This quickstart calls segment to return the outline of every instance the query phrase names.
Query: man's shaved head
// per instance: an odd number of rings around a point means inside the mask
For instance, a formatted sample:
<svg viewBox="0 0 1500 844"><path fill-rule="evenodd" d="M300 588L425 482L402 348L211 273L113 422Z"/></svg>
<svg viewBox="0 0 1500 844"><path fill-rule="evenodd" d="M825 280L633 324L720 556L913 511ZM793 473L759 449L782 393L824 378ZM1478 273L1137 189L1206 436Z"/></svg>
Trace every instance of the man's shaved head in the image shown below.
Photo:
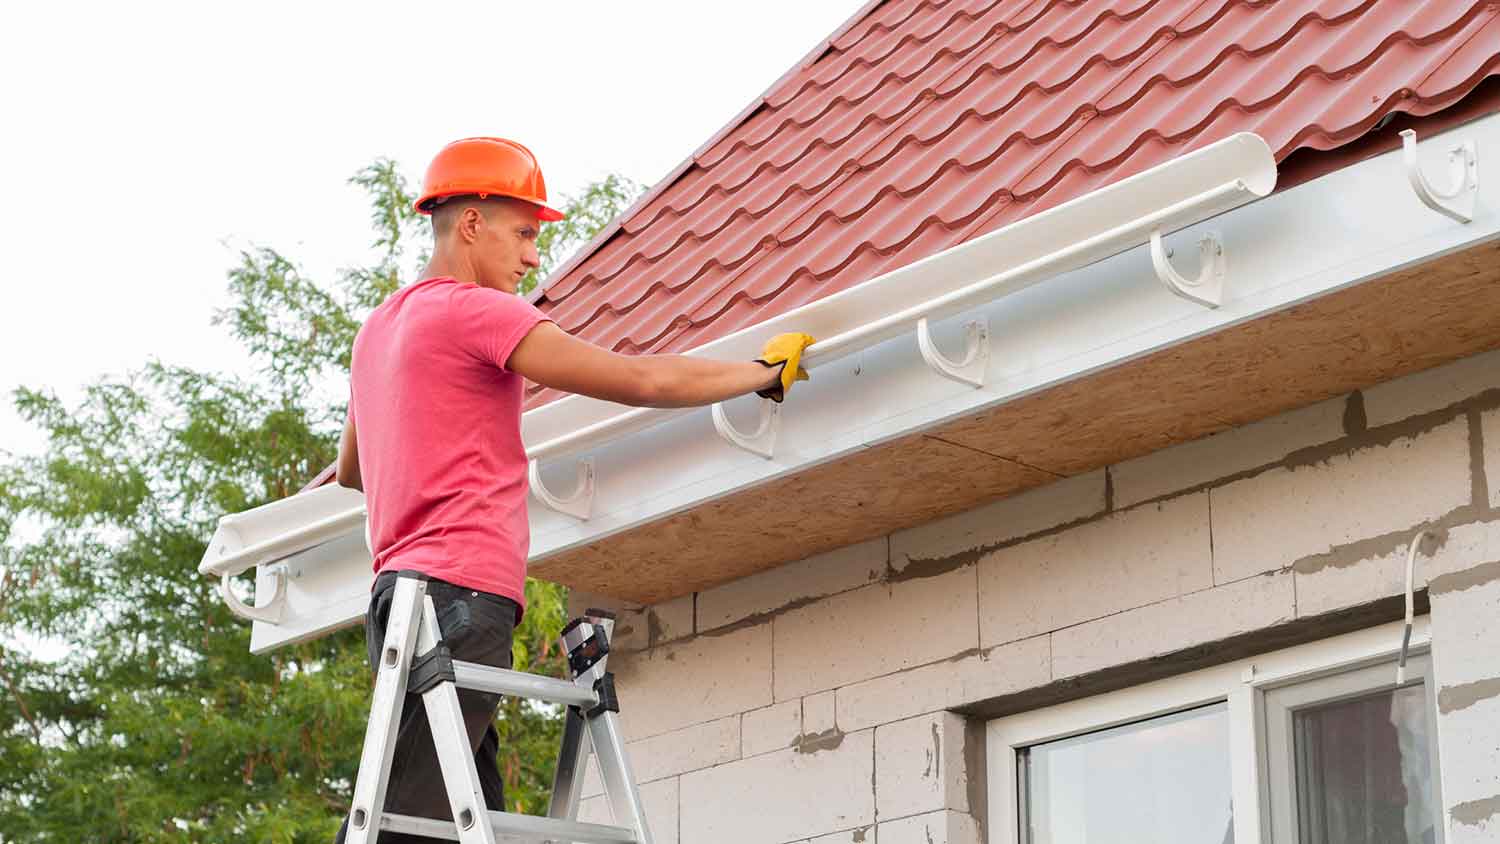
<svg viewBox="0 0 1500 844"><path fill-rule="evenodd" d="M452 268L448 272L487 287L514 293L525 274L540 265L536 242L540 227L537 205L508 197L461 196L441 203L432 210L434 241L433 265Z"/></svg>
<svg viewBox="0 0 1500 844"><path fill-rule="evenodd" d="M497 197L459 196L436 205L431 214L435 238L440 239L450 233L466 208L475 208L488 220L495 221L497 212L503 208L526 211L534 216L534 205L508 197Z"/></svg>

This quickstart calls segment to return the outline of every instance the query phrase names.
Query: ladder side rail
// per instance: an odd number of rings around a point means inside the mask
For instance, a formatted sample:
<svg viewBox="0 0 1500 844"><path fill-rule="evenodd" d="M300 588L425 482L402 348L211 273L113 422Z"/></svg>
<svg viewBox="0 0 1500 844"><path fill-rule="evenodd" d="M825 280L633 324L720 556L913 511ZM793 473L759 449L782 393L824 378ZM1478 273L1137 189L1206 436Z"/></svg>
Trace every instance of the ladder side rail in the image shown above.
<svg viewBox="0 0 1500 844"><path fill-rule="evenodd" d="M653 840L646 821L643 807L634 775L630 767L617 714L618 704L614 699L612 677L608 672L609 648L614 629L614 615L608 612L589 610L584 614L590 624L603 639L604 646L586 669L576 672L574 682L580 686L592 688L601 681L608 694L601 695L601 705L585 712L584 717L591 745L614 821L632 830L639 844L652 844ZM570 654L587 643L590 637L590 629L581 626L564 629L563 645Z"/></svg>
<svg viewBox="0 0 1500 844"><path fill-rule="evenodd" d="M495 832L488 820L487 810L477 769L457 694L458 686L453 682L444 681L423 692L422 696L436 753L449 801L458 840L464 844L496 844ZM419 629L418 651L427 653L441 644L440 630L435 609L430 597L424 596L422 622Z"/></svg>
<svg viewBox="0 0 1500 844"><path fill-rule="evenodd" d="M591 751L591 742L585 721L580 710L570 707L565 711L564 731L549 804L548 817L559 819L573 820L577 819L586 769Z"/></svg>
<svg viewBox="0 0 1500 844"><path fill-rule="evenodd" d="M646 823L644 811L635 778L630 767L616 712L606 711L588 718L587 722L605 791L614 820L633 831L639 844L652 844L653 840Z"/></svg>
<svg viewBox="0 0 1500 844"><path fill-rule="evenodd" d="M367 728L352 801L346 844L374 844L380 828L396 737L403 708L408 674L420 626L419 608L426 591L426 582L402 577L395 588L385 638L382 646Z"/></svg>

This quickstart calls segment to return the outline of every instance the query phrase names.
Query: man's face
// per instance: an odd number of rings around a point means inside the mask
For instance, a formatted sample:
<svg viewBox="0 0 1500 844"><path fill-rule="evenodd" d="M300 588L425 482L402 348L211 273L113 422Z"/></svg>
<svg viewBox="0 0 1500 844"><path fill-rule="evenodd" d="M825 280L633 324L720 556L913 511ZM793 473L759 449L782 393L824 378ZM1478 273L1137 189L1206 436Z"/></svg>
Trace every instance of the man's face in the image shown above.
<svg viewBox="0 0 1500 844"><path fill-rule="evenodd" d="M515 294L522 278L531 270L539 266L537 240L540 225L534 205L519 201L502 201L489 203L474 244L475 257L481 285Z"/></svg>

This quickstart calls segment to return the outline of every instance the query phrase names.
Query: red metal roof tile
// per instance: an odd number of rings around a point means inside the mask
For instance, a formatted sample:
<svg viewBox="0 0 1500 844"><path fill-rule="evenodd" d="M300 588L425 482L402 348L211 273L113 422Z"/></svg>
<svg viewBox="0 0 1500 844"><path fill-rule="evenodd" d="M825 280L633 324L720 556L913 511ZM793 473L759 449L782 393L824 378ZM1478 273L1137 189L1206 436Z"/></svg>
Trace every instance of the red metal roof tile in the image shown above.
<svg viewBox="0 0 1500 844"><path fill-rule="evenodd" d="M783 78L551 280L536 303L563 327L600 345L630 353L687 350L1086 193L1241 130L1262 134L1281 161L1300 148L1327 150L1349 145L1394 112L1422 116L1450 107L1500 68L1500 2L1349 0L894 0L868 7ZM528 408L558 396L531 385Z"/></svg>

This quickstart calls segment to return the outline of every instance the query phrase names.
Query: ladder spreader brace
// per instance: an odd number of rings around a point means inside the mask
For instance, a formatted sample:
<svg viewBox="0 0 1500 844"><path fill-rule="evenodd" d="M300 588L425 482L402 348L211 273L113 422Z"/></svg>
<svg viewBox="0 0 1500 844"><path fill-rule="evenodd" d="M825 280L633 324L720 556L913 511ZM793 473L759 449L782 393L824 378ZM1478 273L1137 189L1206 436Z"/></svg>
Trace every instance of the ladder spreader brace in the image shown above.
<svg viewBox="0 0 1500 844"><path fill-rule="evenodd" d="M443 642L437 617L423 579L401 576L396 584L348 824L347 844L372 844L382 832L405 832L475 844L519 841L591 844L652 844L621 736L613 677L606 669L613 615L593 608L567 626L560 634L574 679L569 681L453 660ZM540 817L486 809L456 694L460 687L567 705L566 719L548 814ZM452 821L383 812L401 711L407 691L422 696L452 812ZM595 754L615 826L576 821L589 753Z"/></svg>

